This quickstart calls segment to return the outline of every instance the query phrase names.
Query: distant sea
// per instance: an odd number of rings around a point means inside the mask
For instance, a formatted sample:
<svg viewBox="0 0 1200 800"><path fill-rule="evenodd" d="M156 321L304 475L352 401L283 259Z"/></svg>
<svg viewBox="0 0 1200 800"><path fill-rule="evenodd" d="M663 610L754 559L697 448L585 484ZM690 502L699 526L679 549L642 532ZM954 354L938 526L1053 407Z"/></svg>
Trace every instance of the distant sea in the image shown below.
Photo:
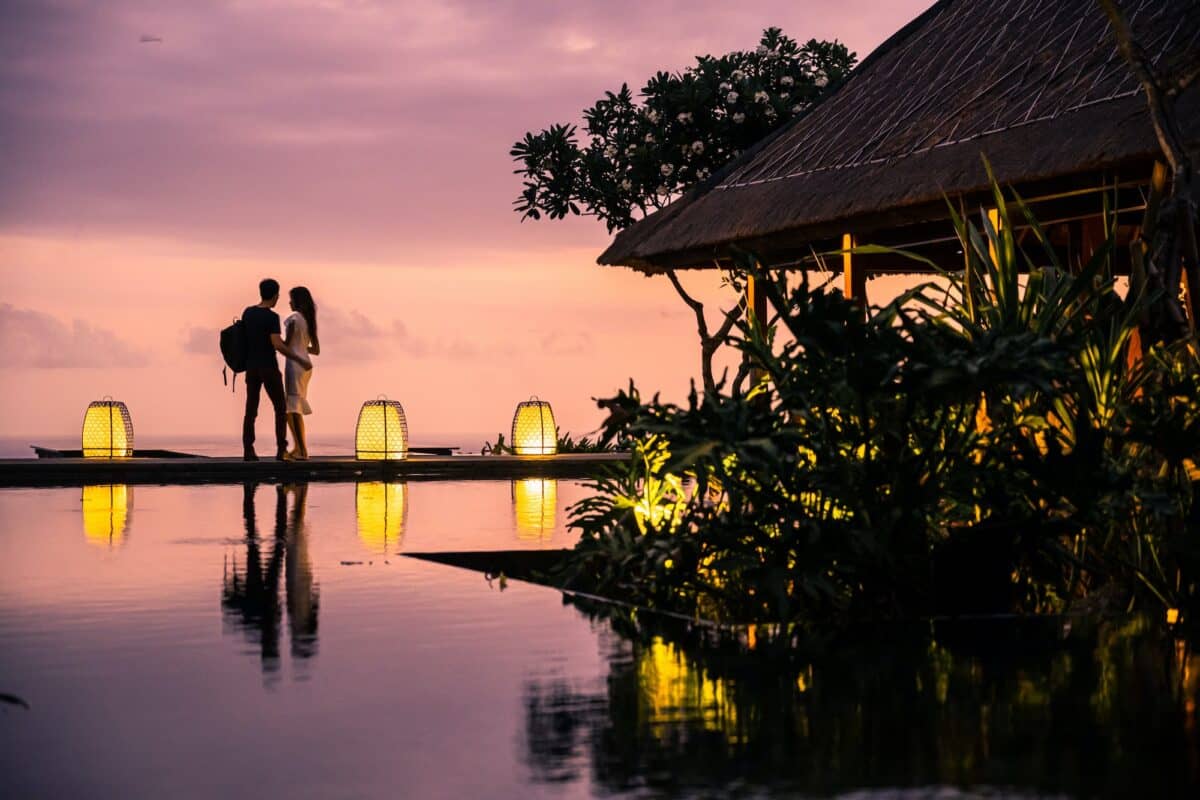
<svg viewBox="0 0 1200 800"><path fill-rule="evenodd" d="M135 448L166 449L208 456L236 456L241 454L240 437L235 433L228 436L135 437ZM30 445L62 449L78 449L81 445L78 435L70 436L56 435L26 435L14 437L0 437L0 458L37 458ZM485 441L493 441L496 435L494 431L488 434L460 433L413 436L409 446L459 447L462 454L478 454ZM350 455L353 451L353 436L330 438L315 437L308 442L311 455ZM271 442L260 430L256 447L260 455L271 452Z"/></svg>

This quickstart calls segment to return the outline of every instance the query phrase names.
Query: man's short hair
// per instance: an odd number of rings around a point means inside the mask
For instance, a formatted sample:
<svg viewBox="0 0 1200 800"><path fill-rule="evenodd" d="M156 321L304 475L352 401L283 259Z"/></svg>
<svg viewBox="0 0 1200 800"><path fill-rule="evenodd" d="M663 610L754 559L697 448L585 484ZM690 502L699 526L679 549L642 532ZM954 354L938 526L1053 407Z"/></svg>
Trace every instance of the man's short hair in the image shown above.
<svg viewBox="0 0 1200 800"><path fill-rule="evenodd" d="M261 281L259 285L260 296L262 300L267 300L279 295L280 289L280 284L274 279L267 278Z"/></svg>

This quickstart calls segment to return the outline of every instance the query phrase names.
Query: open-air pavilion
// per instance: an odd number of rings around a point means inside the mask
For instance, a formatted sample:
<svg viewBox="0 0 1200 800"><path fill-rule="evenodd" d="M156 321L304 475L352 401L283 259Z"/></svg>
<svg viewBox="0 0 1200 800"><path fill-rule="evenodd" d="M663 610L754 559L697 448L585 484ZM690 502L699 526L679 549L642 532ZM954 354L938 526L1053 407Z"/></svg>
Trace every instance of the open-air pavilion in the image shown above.
<svg viewBox="0 0 1200 800"><path fill-rule="evenodd" d="M1155 174L1164 179L1161 151L1139 82L1119 52L1107 19L1096 0L941 0L878 47L827 99L744 154L707 182L620 233L598 261L649 272L726 266L733 246L754 253L767 268L810 268L818 255L863 244L884 245L919 253L949 271L963 269L963 256L951 225L948 203L973 214L992 203L983 157L989 159L999 184L1016 188L1040 221L1065 264L1078 265L1105 237L1105 207L1116 214L1116 273L1129 272L1129 245L1141 228ZM1200 4L1192 0L1125 0L1121 5L1139 42L1158 68L1195 57L1200 48ZM871 254L833 258L825 265L843 272L846 295L864 299L867 279L874 275L920 271L920 264L900 256ZM1200 152L1200 90L1182 94L1177 109L1189 152Z"/></svg>

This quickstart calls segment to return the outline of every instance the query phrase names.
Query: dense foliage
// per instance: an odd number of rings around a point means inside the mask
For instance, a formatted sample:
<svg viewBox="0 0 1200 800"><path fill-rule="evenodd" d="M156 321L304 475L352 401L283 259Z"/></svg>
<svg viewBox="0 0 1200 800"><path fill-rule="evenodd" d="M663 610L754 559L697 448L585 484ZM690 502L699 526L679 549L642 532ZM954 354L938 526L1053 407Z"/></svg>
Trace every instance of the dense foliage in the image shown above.
<svg viewBox="0 0 1200 800"><path fill-rule="evenodd" d="M717 619L839 624L942 612L1059 611L1071 607L1197 607L1200 546L1193 494L1200 440L1200 358L1194 338L1155 347L1138 360L1129 358L1129 341L1147 297L1115 294L1107 246L1076 276L1065 269L1032 217L1019 201L1010 213L1026 215L1032 244L1019 247L1002 194L997 189L1001 228L954 219L969 267L866 313L837 292L760 273L773 313L765 334L751 321L740 321L734 341L760 372L751 389L692 394L684 407L642 398L634 386L601 403L611 411L604 432L636 443L628 471L597 483L598 494L573 508L573 524L583 535L572 560L572 581L624 599ZM747 254L739 264L744 273L756 272L756 262Z"/></svg>
<svg viewBox="0 0 1200 800"><path fill-rule="evenodd" d="M842 80L854 65L856 56L839 43L811 40L802 46L776 28L768 28L755 51L734 51L720 57L699 56L695 66L678 73L659 72L649 80L637 99L626 84L583 111L585 141L581 142L575 125L556 124L538 133L528 133L510 149L525 186L515 205L524 218L561 218L571 214L590 214L604 221L610 232L625 227L694 184L706 180L735 156L796 116L804 114L828 89Z"/></svg>

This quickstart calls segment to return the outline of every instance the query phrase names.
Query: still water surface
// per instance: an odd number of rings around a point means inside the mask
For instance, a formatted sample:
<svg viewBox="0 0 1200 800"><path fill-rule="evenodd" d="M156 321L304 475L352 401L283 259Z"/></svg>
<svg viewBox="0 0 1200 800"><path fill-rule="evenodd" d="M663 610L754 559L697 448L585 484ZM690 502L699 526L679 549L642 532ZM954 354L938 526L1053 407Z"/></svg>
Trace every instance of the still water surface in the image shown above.
<svg viewBox="0 0 1200 800"><path fill-rule="evenodd" d="M573 543L564 509L587 491L576 482L523 482L135 487L0 491L0 692L28 703L0 702L0 794L15 797L324 797L857 796L1184 797L1200 787L1196 704L1200 657L1140 619L1101 626L995 623L877 632L801 655L772 653L748 630L722 642L639 615L573 605L553 590L411 559L404 552L566 547Z"/></svg>

